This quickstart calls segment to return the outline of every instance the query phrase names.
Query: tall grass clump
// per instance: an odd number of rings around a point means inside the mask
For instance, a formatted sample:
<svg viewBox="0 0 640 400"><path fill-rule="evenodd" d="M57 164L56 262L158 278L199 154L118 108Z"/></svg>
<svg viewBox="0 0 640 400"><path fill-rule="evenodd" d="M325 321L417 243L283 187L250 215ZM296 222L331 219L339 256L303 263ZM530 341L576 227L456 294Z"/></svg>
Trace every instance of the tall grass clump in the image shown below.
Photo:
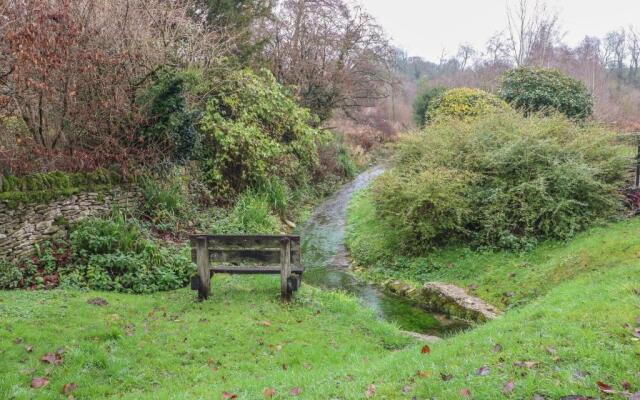
<svg viewBox="0 0 640 400"><path fill-rule="evenodd" d="M620 215L622 209L621 190L625 182L627 164L623 147L615 142L615 134L597 125L577 125L561 116L526 118L516 113L504 112L465 121L451 120L428 127L424 132L407 136L401 140L391 168L373 184L373 197L377 213L396 229L403 238L406 252L415 254L444 243L462 241L495 248L524 248L544 239L565 239L586 228Z"/></svg>

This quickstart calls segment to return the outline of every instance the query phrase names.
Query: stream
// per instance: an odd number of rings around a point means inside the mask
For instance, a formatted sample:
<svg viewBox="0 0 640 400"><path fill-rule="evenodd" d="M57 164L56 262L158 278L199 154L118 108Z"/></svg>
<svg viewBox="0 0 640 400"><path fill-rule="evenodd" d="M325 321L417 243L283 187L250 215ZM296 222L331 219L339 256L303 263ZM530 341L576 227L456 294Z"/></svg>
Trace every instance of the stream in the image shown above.
<svg viewBox="0 0 640 400"><path fill-rule="evenodd" d="M304 282L325 289L344 291L358 298L363 305L373 310L379 318L395 323L403 330L442 337L453 334L467 327L465 323L449 319L442 315L430 313L401 297L358 279L349 269L350 262L345 244L346 211L350 200L356 192L367 187L384 169L380 167L375 167L362 173L319 206L301 229L303 262L305 266Z"/></svg>

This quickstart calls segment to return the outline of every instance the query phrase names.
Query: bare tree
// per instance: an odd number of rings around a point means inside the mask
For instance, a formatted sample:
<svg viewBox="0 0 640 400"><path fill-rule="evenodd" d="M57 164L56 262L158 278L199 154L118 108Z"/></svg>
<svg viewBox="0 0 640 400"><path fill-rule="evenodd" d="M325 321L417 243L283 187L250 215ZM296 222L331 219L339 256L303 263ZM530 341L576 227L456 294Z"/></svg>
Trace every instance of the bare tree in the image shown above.
<svg viewBox="0 0 640 400"><path fill-rule="evenodd" d="M638 79L638 72L640 60L640 35L632 25L628 31L628 48L630 61L629 70L629 78L633 80Z"/></svg>
<svg viewBox="0 0 640 400"><path fill-rule="evenodd" d="M469 44L464 44L459 47L459 49L457 54L457 58L459 62L459 68L464 71L467 66L469 62L477 53L473 46Z"/></svg>
<svg viewBox="0 0 640 400"><path fill-rule="evenodd" d="M335 108L347 112L371 104L371 102L389 95L389 66L392 61L393 52L382 30L371 16L358 7L350 7L342 0L284 0L277 9L278 20L271 26L273 40L266 48L266 53L275 74L280 81L292 86L303 103L323 119L327 119Z"/></svg>
<svg viewBox="0 0 640 400"><path fill-rule="evenodd" d="M516 66L521 66L533 64L543 66L547 60L548 52L559 39L559 21L557 13L548 9L545 3L538 0L513 0L507 6L508 32L511 55Z"/></svg>
<svg viewBox="0 0 640 400"><path fill-rule="evenodd" d="M493 65L509 65L510 61L510 43L508 38L506 38L504 32L498 32L491 37L487 42L485 46L484 57L485 62L487 62Z"/></svg>
<svg viewBox="0 0 640 400"><path fill-rule="evenodd" d="M616 70L620 74L622 73L627 55L627 49L626 45L627 35L625 28L619 29L621 30L609 32L605 38L605 60L609 68Z"/></svg>

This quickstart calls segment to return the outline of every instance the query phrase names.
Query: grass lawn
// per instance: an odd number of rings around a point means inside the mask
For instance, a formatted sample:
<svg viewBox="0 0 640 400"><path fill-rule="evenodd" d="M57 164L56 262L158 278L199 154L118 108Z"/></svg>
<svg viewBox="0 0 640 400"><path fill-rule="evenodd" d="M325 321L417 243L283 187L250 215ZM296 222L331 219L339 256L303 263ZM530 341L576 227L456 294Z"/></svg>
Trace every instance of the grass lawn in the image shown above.
<svg viewBox="0 0 640 400"><path fill-rule="evenodd" d="M529 251L520 253L504 251L477 252L463 246L456 246L435 251L427 257L405 257L395 254L398 239L390 229L381 228L381 222L377 217L367 189L356 195L350 205L346 241L353 257L362 268L365 276L375 282L392 278L420 284L429 281L440 281L456 284L500 308L505 309L525 304L547 292L559 284L589 271L606 270L624 263L640 258L640 218L635 218L591 229L566 242L546 242Z"/></svg>
<svg viewBox="0 0 640 400"><path fill-rule="evenodd" d="M219 277L214 278L212 299L204 303L194 302L194 292L184 290L143 296L108 293L65 291L0 291L0 399L63 399L62 390L64 384L75 383L77 388L72 394L77 399L115 398L130 399L221 399L225 391L245 399L260 399L264 389L274 387L279 395L299 386L302 398L323 398L327 390L341 394L340 382L370 363L412 342L391 326L377 320L354 301L341 294L323 292L304 286L293 303L285 307L279 303L279 279L271 277ZM61 365L55 366L39 361L43 354L63 349ZM38 389L30 388L32 377L48 377L49 385ZM95 297L105 298L109 305L97 306L86 302ZM320 382L331 382L330 388L316 386ZM29 353L24 346L33 346Z"/></svg>
<svg viewBox="0 0 640 400"><path fill-rule="evenodd" d="M61 291L39 292L0 292L0 399L63 399L62 385L75 382L78 388L71 394L77 399L89 398L146 399L224 399L224 393L237 394L239 399L262 399L265 388L275 388L275 398L332 399L364 399L375 385L375 399L458 399L465 388L477 399L511 398L528 400L536 393L552 400L571 394L600 396L596 382L601 381L620 391L627 380L631 391L640 390L640 344L632 332L640 312L640 263L636 262L592 272L562 284L527 305L507 312L504 316L468 332L431 345L431 352L423 355L422 345L407 341L393 326L379 322L347 296L303 287L296 302L284 307L277 300L277 281L267 278L215 278L213 299L206 303L194 303L192 293L186 290L145 296ZM62 364L55 366L39 361L43 354L62 348ZM49 385L39 389L30 389L31 377L48 377ZM105 306L88 305L87 300L99 295L110 303ZM504 395L503 387L513 381L513 391ZM290 393L292 388L302 389L296 397Z"/></svg>

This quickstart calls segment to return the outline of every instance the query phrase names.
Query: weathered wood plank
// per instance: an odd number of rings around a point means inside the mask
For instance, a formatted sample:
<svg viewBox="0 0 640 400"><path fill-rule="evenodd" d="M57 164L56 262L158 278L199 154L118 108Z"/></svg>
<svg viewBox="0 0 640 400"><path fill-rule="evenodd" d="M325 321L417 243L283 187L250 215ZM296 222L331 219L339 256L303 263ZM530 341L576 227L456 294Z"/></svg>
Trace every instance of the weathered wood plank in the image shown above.
<svg viewBox="0 0 640 400"><path fill-rule="evenodd" d="M199 297L202 301L209 297L210 293L211 276L208 245L206 236L197 239L196 250L196 256L198 272L198 275L200 279Z"/></svg>
<svg viewBox="0 0 640 400"><path fill-rule="evenodd" d="M291 292L288 286L288 281L291 275L291 241L288 237L281 240L281 252L280 256L281 264L281 296L283 301L289 301L291 298Z"/></svg>
<svg viewBox="0 0 640 400"><path fill-rule="evenodd" d="M210 250L210 259L213 264L252 265L275 265L281 263L281 253L280 249L262 249L258 250L254 249L235 249L231 250ZM300 251L299 248L295 251L291 251L290 255L292 264L296 266L301 266L300 261Z"/></svg>
<svg viewBox="0 0 640 400"><path fill-rule="evenodd" d="M205 237L208 239L209 247L212 249L233 249L256 248L267 248L280 249L280 241L284 238L289 238L294 243L300 244L300 237L296 235L196 235L191 237L192 245L193 246L199 237Z"/></svg>
<svg viewBox="0 0 640 400"><path fill-rule="evenodd" d="M215 266L210 268L211 272L215 273L238 274L253 274L272 275L281 274L281 266L280 265L276 266L252 267L219 266ZM304 273L304 270L300 268L292 268L290 273L300 275Z"/></svg>

